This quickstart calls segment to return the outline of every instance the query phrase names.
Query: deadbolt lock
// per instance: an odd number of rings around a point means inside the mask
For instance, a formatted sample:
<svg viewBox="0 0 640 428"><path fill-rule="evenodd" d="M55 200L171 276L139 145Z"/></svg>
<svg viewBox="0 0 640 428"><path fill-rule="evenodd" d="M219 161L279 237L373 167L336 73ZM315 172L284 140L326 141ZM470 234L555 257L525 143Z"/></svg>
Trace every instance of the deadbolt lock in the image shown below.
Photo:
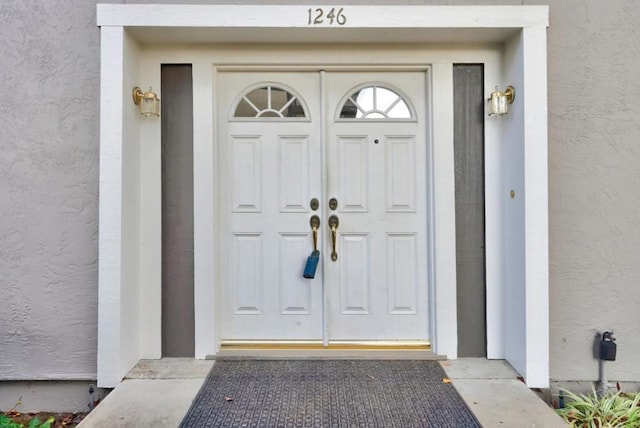
<svg viewBox="0 0 640 428"><path fill-rule="evenodd" d="M310 200L310 208L314 211L316 211L319 207L319 202L317 198L314 198Z"/></svg>

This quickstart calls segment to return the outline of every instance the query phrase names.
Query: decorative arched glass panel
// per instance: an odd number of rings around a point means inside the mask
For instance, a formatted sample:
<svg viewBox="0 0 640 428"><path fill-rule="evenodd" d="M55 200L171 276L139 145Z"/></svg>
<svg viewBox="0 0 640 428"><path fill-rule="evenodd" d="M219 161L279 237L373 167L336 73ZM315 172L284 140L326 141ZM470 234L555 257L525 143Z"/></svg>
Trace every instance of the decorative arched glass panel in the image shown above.
<svg viewBox="0 0 640 428"><path fill-rule="evenodd" d="M250 119L303 119L308 117L304 103L302 99L291 91L279 85L271 84L261 84L256 88L248 90L246 94L240 97L236 104L233 116L235 120Z"/></svg>
<svg viewBox="0 0 640 428"><path fill-rule="evenodd" d="M352 93L345 98L342 104L339 115L339 119L383 120L406 120L414 118L413 110L408 100L394 90L380 84L369 84L356 88Z"/></svg>

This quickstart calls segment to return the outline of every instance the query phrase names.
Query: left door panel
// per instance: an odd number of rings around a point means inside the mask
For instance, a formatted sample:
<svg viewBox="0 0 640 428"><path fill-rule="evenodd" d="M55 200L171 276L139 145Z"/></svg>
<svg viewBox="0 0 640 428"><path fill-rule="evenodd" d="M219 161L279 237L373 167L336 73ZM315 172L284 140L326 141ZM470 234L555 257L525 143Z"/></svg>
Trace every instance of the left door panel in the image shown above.
<svg viewBox="0 0 640 428"><path fill-rule="evenodd" d="M304 265L313 248L313 239L309 222L312 215L321 215L310 207L310 199L321 199L321 143L319 78L317 73L293 73L219 72L218 77L217 129L216 140L218 156L218 245L217 250L219 303L220 340L321 340L323 332L322 294L322 273L319 267L313 280L303 278Z"/></svg>

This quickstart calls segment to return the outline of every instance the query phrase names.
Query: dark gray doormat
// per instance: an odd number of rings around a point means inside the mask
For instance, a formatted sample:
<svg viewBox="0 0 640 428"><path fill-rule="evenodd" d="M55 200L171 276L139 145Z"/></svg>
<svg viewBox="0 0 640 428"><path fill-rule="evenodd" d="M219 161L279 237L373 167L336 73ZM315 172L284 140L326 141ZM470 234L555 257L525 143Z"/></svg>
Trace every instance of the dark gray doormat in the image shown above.
<svg viewBox="0 0 640 428"><path fill-rule="evenodd" d="M286 361L246 360L221 360L216 362L180 426L185 427L340 427L391 428L428 427L441 428L482 427L460 397L452 384L443 382L445 373L436 361L391 360L290 360Z"/></svg>

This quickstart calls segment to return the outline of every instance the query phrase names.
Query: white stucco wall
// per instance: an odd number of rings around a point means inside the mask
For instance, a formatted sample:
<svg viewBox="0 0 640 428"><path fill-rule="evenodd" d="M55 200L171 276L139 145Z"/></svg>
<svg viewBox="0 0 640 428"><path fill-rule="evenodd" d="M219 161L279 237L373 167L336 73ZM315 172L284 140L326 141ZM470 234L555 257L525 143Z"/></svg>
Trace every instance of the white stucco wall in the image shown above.
<svg viewBox="0 0 640 428"><path fill-rule="evenodd" d="M0 296L6 308L0 311L0 379L95 379L96 364L97 284L99 30L95 25L95 1L47 2L0 2L0 69L4 71L0 86ZM591 351L593 337L598 329L614 329L619 340L617 361L608 365L610 379L640 382L640 286L640 266L637 248L640 244L640 85L634 84L640 64L640 11L635 0L465 1L408 1L412 4L550 4L550 27L548 34L550 286L550 377L555 380L589 380L597 377L597 366ZM381 4L394 2L362 0L348 3ZM602 100L616 100L612 107L603 106ZM138 3L175 3L180 2L152 0ZM216 3L212 1L192 1L188 3ZM299 3L292 0L271 3Z"/></svg>

